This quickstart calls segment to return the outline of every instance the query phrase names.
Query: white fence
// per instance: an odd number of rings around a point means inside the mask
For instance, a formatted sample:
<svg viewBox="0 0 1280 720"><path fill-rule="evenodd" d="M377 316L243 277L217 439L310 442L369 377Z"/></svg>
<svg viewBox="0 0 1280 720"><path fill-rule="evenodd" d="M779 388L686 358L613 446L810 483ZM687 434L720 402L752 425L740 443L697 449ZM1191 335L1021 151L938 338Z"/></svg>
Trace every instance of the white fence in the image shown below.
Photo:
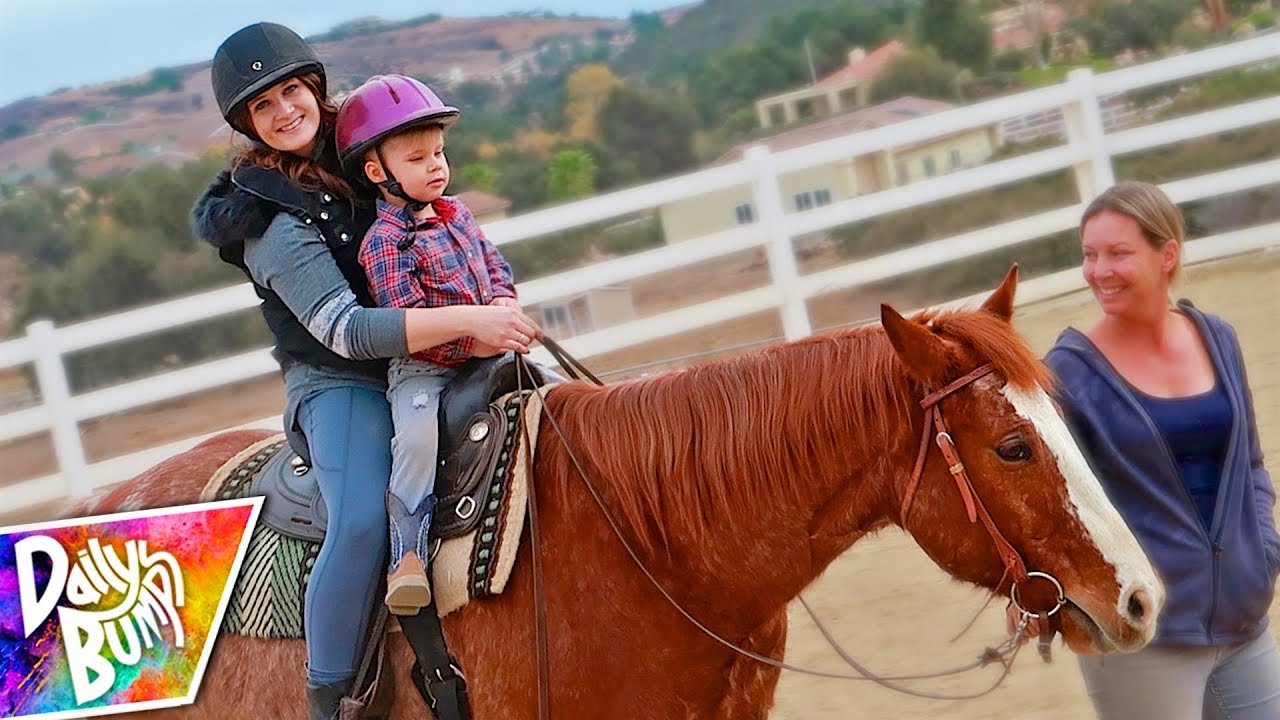
<svg viewBox="0 0 1280 720"><path fill-rule="evenodd" d="M1112 133L1104 130L1098 97L1186 79L1234 67L1280 59L1280 35L1272 35L1099 75L1085 69L1073 71L1063 83L778 153L759 146L749 150L741 161L492 223L484 229L497 244L517 242L663 206L670 202L736 186L751 185L759 218L754 224L524 283L519 288L523 303L535 304L757 247L766 249L772 284L572 338L565 345L578 356L589 357L768 310L780 312L786 338L796 339L812 332L806 300L826 293L906 275L1003 248L1009 248L1075 227L1084 201L1114 183L1113 157L1280 119L1280 96ZM264 349L73 396L65 379L64 355L254 308L258 300L245 284L60 328L44 321L29 325L27 337L0 343L0 369L34 363L43 405L0 416L0 443L47 431L53 436L59 474L0 486L0 510L9 511L82 493L120 481L197 442L196 438L90 465L86 461L78 428L80 422L277 372L276 364ZM1067 122L1067 141L1062 145L798 213L786 213L779 187L780 175L890 148L911 145L1045 110L1062 110ZM1067 169L1073 169L1079 196L1064 207L802 276L795 260L794 237ZM1280 160L1265 161L1168 183L1162 186L1178 203L1280 183ZM1280 244L1280 223L1193 241L1187 248L1187 261L1198 261ZM1070 270L1020 285L1018 301L1023 304L1081 287L1078 272ZM276 417L254 424L279 427Z"/></svg>

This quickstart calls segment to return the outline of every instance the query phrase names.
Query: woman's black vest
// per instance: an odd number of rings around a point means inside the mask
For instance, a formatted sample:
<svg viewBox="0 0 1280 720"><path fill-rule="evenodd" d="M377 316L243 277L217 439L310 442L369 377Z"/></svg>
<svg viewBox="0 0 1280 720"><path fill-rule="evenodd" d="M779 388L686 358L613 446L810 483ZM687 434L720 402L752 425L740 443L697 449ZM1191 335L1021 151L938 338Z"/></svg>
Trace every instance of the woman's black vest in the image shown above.
<svg viewBox="0 0 1280 720"><path fill-rule="evenodd" d="M275 355L286 367L290 362L327 367L381 379L385 378L387 364L385 360L359 361L346 359L326 347L312 335L276 293L254 281L244 259L244 238L258 236L278 212L287 212L313 228L326 244L360 304L365 307L376 307L370 296L366 276L357 256L364 234L377 214L372 204L361 206L327 192L303 190L280 173L252 166L240 166L218 180L226 183L220 201L235 206L222 211L225 217L260 219L257 235L243 227L236 228L233 242L215 242L221 259L240 268L249 278L262 301L261 310L276 343ZM217 181L209 194L217 190Z"/></svg>

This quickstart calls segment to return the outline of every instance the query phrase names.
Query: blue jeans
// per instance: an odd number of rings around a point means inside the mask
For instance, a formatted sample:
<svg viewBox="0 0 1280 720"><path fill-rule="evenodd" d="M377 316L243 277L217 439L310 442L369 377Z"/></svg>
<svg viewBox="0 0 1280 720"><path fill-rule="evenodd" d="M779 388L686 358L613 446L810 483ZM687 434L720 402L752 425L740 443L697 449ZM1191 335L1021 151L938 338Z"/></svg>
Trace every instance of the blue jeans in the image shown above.
<svg viewBox="0 0 1280 720"><path fill-rule="evenodd" d="M1274 720L1280 717L1280 657L1273 632L1269 627L1255 639L1238 645L1218 647L1151 647L1132 655L1080 656L1079 662L1090 697L1100 720Z"/></svg>
<svg viewBox="0 0 1280 720"><path fill-rule="evenodd" d="M390 365L387 396L391 409L395 434L392 440L392 465L389 489L412 513L434 490L439 448L439 407L442 393L458 372L454 369L418 361L395 359Z"/></svg>
<svg viewBox="0 0 1280 720"><path fill-rule="evenodd" d="M328 510L328 530L306 588L304 623L308 654L308 681L314 685L331 684L354 677L359 659L359 652L385 563L384 556L387 533L385 498L390 472L391 415L384 394L371 389L350 387L323 390L304 399L299 410L299 425L306 437L313 469Z"/></svg>

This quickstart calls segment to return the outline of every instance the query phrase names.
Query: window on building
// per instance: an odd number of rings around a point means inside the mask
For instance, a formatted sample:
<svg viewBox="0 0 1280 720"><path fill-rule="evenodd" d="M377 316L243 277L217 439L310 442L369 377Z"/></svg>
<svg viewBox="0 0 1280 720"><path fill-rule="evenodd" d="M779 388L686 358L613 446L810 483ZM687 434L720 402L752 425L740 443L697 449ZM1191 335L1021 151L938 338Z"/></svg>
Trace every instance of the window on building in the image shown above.
<svg viewBox="0 0 1280 720"><path fill-rule="evenodd" d="M572 330L573 327L569 308L567 304L550 304L542 306L543 329L550 335L561 337L568 337L574 334Z"/></svg>
<svg viewBox="0 0 1280 720"><path fill-rule="evenodd" d="M798 193L793 196L795 207L797 211L804 211L810 209L814 206L813 195L809 190L804 192Z"/></svg>
<svg viewBox="0 0 1280 720"><path fill-rule="evenodd" d="M828 188L822 188L814 191L814 206L823 206L831 204L831 194Z"/></svg>
<svg viewBox="0 0 1280 720"><path fill-rule="evenodd" d="M570 318L575 334L590 331L594 329L588 298L584 295L573 300L569 305L569 310Z"/></svg>
<svg viewBox="0 0 1280 720"><path fill-rule="evenodd" d="M796 102L796 113L799 119L811 118L817 115L817 109L812 99L803 99Z"/></svg>
<svg viewBox="0 0 1280 720"><path fill-rule="evenodd" d="M743 225L753 223L756 219L753 205L750 203L744 203L736 206L734 210L737 223Z"/></svg>
<svg viewBox="0 0 1280 720"><path fill-rule="evenodd" d="M950 157L951 167L953 170L962 167L963 163L963 159L960 150L956 149L952 149L950 152Z"/></svg>
<svg viewBox="0 0 1280 720"><path fill-rule="evenodd" d="M933 155L924 156L922 163L923 169L926 176L927 177L931 178L936 176L937 172L936 164Z"/></svg>
<svg viewBox="0 0 1280 720"><path fill-rule="evenodd" d="M898 184L904 184L909 181L908 166L904 160L898 159L895 164L896 174Z"/></svg>
<svg viewBox="0 0 1280 720"><path fill-rule="evenodd" d="M785 107L779 103L768 107L768 114L770 125L783 125L786 121Z"/></svg>

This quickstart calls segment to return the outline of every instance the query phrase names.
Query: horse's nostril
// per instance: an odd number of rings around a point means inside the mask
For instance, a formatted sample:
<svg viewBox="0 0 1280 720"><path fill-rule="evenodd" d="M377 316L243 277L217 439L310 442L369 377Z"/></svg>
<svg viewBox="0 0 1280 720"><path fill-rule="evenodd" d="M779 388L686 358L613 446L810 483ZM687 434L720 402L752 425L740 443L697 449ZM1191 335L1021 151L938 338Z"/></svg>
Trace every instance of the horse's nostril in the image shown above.
<svg viewBox="0 0 1280 720"><path fill-rule="evenodd" d="M1144 622L1148 611L1149 601L1147 594L1144 590L1136 590L1130 596L1128 600L1127 607L1128 614L1131 620L1138 623Z"/></svg>

